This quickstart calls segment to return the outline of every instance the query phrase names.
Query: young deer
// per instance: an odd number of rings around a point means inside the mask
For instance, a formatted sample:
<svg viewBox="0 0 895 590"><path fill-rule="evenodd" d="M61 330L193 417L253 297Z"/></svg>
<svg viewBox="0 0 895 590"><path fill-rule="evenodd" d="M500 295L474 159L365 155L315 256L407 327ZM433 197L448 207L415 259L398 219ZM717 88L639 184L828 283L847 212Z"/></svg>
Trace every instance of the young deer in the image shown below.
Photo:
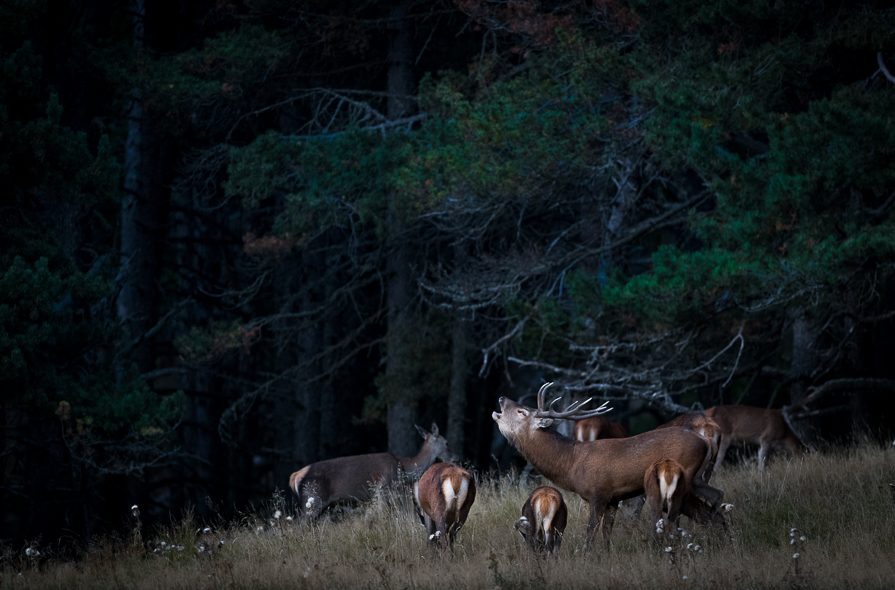
<svg viewBox="0 0 895 590"><path fill-rule="evenodd" d="M608 542L618 502L643 493L643 477L648 468L661 458L672 458L682 466L695 495L708 501L716 514L724 493L693 477L711 460L711 444L707 439L691 431L678 428L661 429L622 439L606 439L583 443L574 441L548 429L557 419L578 419L606 413L605 404L596 410L582 411L581 407L589 401L574 403L562 413L551 409L558 399L545 406L544 392L552 383L547 383L537 392L538 409L527 408L504 397L499 398L501 412L493 412L492 416L502 433L532 465L557 486L581 496L591 507L586 539L590 543L601 520L604 539ZM683 509L690 516L690 509L686 502Z"/></svg>
<svg viewBox="0 0 895 590"><path fill-rule="evenodd" d="M721 431L720 442L714 467L715 471L719 470L729 446L733 443L748 443L760 446L758 457L759 469L763 469L768 455L772 451L784 451L793 456L801 455L807 449L787 424L780 410L767 409L747 406L736 406L728 405L709 408L705 413L717 423Z"/></svg>
<svg viewBox="0 0 895 590"><path fill-rule="evenodd" d="M627 437L627 433L623 426L617 422L612 422L607 418L603 416L594 416L596 417L587 418L576 421L574 428L574 439L582 442L591 441L609 438L623 438Z"/></svg>
<svg viewBox="0 0 895 590"><path fill-rule="evenodd" d="M291 475L288 487L298 496L300 509L307 519L315 519L327 508L335 504L356 502L370 498L372 486L376 484L387 486L398 480L401 473L418 474L425 470L437 460L455 461L457 457L451 450L447 440L440 436L437 426L433 422L431 433L417 426L416 428L425 441L416 457L399 458L390 453L380 453L343 457L318 462L307 466Z"/></svg>
<svg viewBox="0 0 895 590"><path fill-rule="evenodd" d="M476 486L473 478L468 471L452 463L437 463L428 468L413 488L415 510L427 532L427 546L446 545L452 549L456 535L465 522L476 495Z"/></svg>
<svg viewBox="0 0 895 590"><path fill-rule="evenodd" d="M559 551L567 521L567 508L561 493L555 488L548 486L543 486L534 490L522 507L522 517L515 523L514 527L528 543L532 551L539 553L543 551L549 554L555 554Z"/></svg>
<svg viewBox="0 0 895 590"><path fill-rule="evenodd" d="M676 529L685 499L690 492L690 483L682 466L674 460L668 459L660 459L647 470L643 482L646 498L651 510L653 528L658 533L657 527L659 520L663 518L663 510L668 513L665 518L666 526L671 527L672 534Z"/></svg>
<svg viewBox="0 0 895 590"><path fill-rule="evenodd" d="M712 465L717 455L721 437L721 430L719 425L709 416L702 412L689 412L680 415L668 422L656 428L659 429L676 427L690 430L708 439L712 442L712 459L708 463L706 468L701 475L706 483L710 480L713 470Z"/></svg>

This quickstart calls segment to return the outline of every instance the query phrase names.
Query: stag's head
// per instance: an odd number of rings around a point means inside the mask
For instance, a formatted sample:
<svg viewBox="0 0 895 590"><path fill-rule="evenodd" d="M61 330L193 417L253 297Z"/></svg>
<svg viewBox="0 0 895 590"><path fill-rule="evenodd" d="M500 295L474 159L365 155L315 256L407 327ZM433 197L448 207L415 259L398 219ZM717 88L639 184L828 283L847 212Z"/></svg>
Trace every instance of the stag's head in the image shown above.
<svg viewBox="0 0 895 590"><path fill-rule="evenodd" d="M545 407L545 391L554 383L548 382L541 387L537 396L538 407L535 409L524 406L504 397L499 398L501 412L492 412L492 417L497 424L502 434L511 441L534 434L537 430L549 428L559 419L573 419L577 420L595 416L608 412L612 408L605 408L608 402L593 410L581 410L583 406L590 402L592 398L571 404L565 411L557 411L552 408L560 398L555 399Z"/></svg>
<svg viewBox="0 0 895 590"><path fill-rule="evenodd" d="M417 425L416 426L417 431L424 440L423 448L428 447L432 455L443 461L450 462L456 462L459 458L451 449L447 440L439 434L439 430L434 421L431 427L431 431L427 431L423 428Z"/></svg>

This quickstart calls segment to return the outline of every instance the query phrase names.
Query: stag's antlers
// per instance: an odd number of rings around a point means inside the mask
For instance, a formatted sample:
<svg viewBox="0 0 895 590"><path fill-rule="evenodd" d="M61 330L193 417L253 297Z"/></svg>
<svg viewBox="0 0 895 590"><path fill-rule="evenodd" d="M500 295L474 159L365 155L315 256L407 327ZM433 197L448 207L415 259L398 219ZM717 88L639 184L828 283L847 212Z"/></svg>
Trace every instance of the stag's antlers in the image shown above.
<svg viewBox="0 0 895 590"><path fill-rule="evenodd" d="M597 416L609 412L613 408L606 408L608 402L604 402L600 407L593 410L584 411L580 409L594 398L589 398L582 402L573 402L565 411L559 412L552 409L553 405L562 398L557 397L544 409L544 393L549 387L553 385L553 382L546 382L539 390L537 397L538 408L534 415L539 417L559 419L573 419L577 420Z"/></svg>

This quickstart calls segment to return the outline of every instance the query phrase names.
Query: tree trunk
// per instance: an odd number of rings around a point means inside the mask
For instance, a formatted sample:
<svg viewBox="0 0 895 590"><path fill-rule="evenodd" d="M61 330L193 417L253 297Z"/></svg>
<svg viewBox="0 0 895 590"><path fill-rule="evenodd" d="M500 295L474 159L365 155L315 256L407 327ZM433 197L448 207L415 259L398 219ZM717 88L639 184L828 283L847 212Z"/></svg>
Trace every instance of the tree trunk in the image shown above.
<svg viewBox="0 0 895 590"><path fill-rule="evenodd" d="M820 327L815 319L807 310L799 309L793 311L794 319L792 329L792 357L790 371L790 377L794 380L790 389L790 405L801 405L805 397L812 373L818 363L816 345Z"/></svg>
<svg viewBox="0 0 895 590"><path fill-rule="evenodd" d="M467 320L457 316L454 321L452 340L452 368L450 389L448 399L447 439L455 453L462 459L464 455L464 433L466 413L466 380L468 372L467 353Z"/></svg>
<svg viewBox="0 0 895 590"><path fill-rule="evenodd" d="M131 352L129 358L122 359L121 369L125 369L132 361L142 374L154 368L151 344L144 336L153 325L156 315L156 281L158 266L159 229L162 221L162 208L159 192L164 190L158 181L158 143L147 115L144 111L140 90L136 88L132 90L132 101L128 116L128 131L125 148L124 177L124 192L121 216L121 263L123 271L123 284L117 301L119 317L131 342L138 342ZM134 0L134 43L138 50L142 49L144 34L145 0Z"/></svg>
<svg viewBox="0 0 895 590"><path fill-rule="evenodd" d="M401 242L404 228L395 209L394 204L390 202L388 217L390 245L387 263L387 315L388 321L386 374L391 377L404 373L410 368L408 337L412 328L413 314L410 306L412 278L410 266L411 252L407 245ZM409 3L405 1L391 8L390 15L391 38L388 55L389 66L388 77L388 117L393 120L406 115L409 109L409 103L405 97L411 95L413 88L412 69L412 41L410 29L410 22L407 18ZM417 447L414 425L414 412L410 405L414 392L402 391L399 398L390 400L387 411L388 445L389 451L401 457L414 456ZM407 379L397 378L390 381L406 383Z"/></svg>

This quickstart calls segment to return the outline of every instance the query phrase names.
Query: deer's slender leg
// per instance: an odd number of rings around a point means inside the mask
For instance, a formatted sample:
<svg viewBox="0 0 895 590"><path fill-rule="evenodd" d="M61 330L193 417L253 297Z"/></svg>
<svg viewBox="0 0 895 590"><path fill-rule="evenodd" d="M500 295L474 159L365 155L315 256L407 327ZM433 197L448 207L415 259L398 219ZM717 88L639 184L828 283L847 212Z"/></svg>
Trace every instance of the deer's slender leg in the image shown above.
<svg viewBox="0 0 895 590"><path fill-rule="evenodd" d="M727 451L733 439L728 435L722 435L718 450L717 457L714 465L713 472L719 472L723 461Z"/></svg>

